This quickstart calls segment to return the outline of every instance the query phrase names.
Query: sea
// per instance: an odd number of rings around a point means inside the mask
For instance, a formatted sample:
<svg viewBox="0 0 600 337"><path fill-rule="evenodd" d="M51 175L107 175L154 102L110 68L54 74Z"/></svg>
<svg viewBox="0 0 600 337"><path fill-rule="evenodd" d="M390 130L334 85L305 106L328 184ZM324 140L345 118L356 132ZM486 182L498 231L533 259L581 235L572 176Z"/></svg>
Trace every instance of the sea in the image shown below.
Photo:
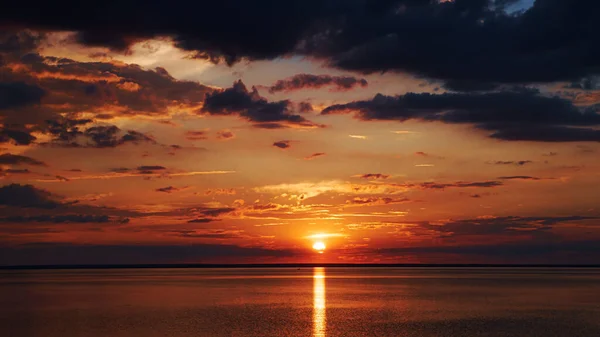
<svg viewBox="0 0 600 337"><path fill-rule="evenodd" d="M349 337L353 336L446 337L526 337L530 336L553 337L600 336L600 269L586 268L387 268L296 267L280 268L90 269L22 270L0 270L0 337L103 337L282 336Z"/></svg>

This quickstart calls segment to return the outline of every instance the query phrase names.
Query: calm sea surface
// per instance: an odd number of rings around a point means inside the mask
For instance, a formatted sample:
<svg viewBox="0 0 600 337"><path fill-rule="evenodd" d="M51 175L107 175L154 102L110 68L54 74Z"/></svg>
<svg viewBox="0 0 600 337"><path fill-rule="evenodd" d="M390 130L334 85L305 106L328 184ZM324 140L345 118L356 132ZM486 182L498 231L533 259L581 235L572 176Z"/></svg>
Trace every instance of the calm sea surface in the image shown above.
<svg viewBox="0 0 600 337"><path fill-rule="evenodd" d="M163 269L0 271L0 337L41 336L45 337L206 336L445 336L544 336L600 336L600 269L480 269L341 268L261 269Z"/></svg>

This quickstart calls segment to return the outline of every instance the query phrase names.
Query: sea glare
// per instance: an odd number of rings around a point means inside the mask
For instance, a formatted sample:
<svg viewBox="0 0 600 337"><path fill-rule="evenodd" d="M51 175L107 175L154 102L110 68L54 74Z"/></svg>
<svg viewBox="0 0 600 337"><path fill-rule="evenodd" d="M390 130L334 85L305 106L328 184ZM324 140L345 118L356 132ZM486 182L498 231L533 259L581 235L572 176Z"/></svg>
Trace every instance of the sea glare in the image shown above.
<svg viewBox="0 0 600 337"><path fill-rule="evenodd" d="M600 336L600 269L516 268L319 268L200 269L5 270L0 272L0 337L89 337L169 336L173 337L214 336L397 336L404 337L453 336L477 337L531 336L552 337Z"/></svg>

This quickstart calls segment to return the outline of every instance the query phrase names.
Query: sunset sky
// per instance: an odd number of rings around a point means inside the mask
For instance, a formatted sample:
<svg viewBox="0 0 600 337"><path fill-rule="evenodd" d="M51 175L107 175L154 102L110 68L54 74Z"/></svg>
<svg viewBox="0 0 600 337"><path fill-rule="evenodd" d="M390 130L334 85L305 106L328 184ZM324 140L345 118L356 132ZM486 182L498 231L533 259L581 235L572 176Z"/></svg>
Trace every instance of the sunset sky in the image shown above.
<svg viewBox="0 0 600 337"><path fill-rule="evenodd" d="M0 265L36 264L365 262L372 263L597 263L600 253L600 39L598 32L599 2L562 0L448 0L321 0L184 2L180 1L106 1L90 3L68 0L53 2L35 0L0 4ZM322 254L312 249L314 242L326 243Z"/></svg>

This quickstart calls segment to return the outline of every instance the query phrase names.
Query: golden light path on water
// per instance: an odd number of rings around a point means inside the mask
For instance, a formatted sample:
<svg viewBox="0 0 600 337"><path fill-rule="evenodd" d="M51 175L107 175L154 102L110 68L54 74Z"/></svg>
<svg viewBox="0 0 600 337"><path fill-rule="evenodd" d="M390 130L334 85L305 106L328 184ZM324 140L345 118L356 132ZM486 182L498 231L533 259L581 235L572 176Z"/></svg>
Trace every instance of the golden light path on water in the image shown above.
<svg viewBox="0 0 600 337"><path fill-rule="evenodd" d="M313 277L313 337L326 337L326 310L325 275L325 267L315 267Z"/></svg>

